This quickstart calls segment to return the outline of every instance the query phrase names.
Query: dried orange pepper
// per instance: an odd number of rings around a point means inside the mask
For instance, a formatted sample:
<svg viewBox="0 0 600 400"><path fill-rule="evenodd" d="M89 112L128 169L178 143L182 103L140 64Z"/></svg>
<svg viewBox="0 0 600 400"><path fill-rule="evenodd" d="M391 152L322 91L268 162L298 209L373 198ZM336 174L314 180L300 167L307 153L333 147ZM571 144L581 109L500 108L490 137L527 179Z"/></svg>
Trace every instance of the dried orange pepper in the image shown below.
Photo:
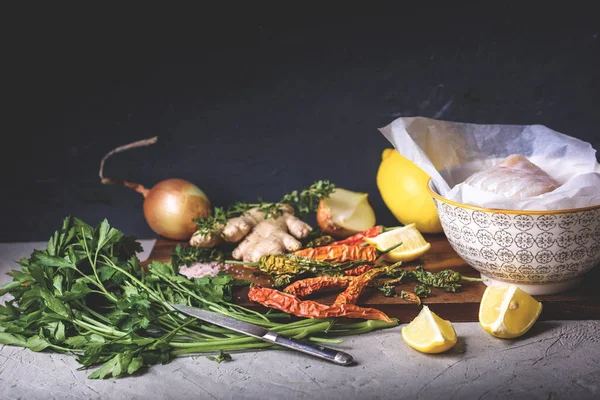
<svg viewBox="0 0 600 400"><path fill-rule="evenodd" d="M304 297L315 292L325 288L336 287L346 288L355 277L353 276L321 276L299 280L287 286L284 290L284 292L300 297Z"/></svg>
<svg viewBox="0 0 600 400"><path fill-rule="evenodd" d="M409 292L402 290L400 297L405 300L410 301L408 302L414 303L418 305L421 305L421 300L419 296L412 292Z"/></svg>
<svg viewBox="0 0 600 400"><path fill-rule="evenodd" d="M248 297L252 301L257 302L264 306L277 309L281 311L301 317L316 318L342 317L381 320L388 322L393 322L385 313L373 308L360 307L353 304L339 304L327 305L308 300L301 300L297 297L271 288L266 288L255 285L249 289Z"/></svg>
<svg viewBox="0 0 600 400"><path fill-rule="evenodd" d="M345 269L344 273L349 276L356 276L361 275L370 270L374 268L374 266L367 264L365 264L352 269L346 270Z"/></svg>
<svg viewBox="0 0 600 400"><path fill-rule="evenodd" d="M355 304L363 290L372 280L375 276L388 272L397 266L393 265L379 268L374 268L357 277L350 282L346 290L338 295L334 303L337 304Z"/></svg>
<svg viewBox="0 0 600 400"><path fill-rule="evenodd" d="M364 231L351 236L345 239L337 241L329 244L332 245L339 245L346 244L353 245L360 244L365 242L364 238L369 237L367 238L376 237L384 231L384 227L381 225L377 225Z"/></svg>
<svg viewBox="0 0 600 400"><path fill-rule="evenodd" d="M381 254L375 246L367 246L343 244L341 245L332 245L313 248L308 248L297 251L293 253L295 256L304 257L316 260L330 262L343 262L357 260L363 260L369 262L373 262L377 260Z"/></svg>

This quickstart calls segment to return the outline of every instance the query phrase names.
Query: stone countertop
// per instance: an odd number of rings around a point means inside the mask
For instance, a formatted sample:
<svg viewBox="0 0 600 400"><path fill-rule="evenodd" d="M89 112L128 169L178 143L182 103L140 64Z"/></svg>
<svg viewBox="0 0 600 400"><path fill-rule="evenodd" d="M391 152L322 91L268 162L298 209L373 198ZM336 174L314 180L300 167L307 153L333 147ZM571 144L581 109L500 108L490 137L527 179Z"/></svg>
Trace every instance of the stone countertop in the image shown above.
<svg viewBox="0 0 600 400"><path fill-rule="evenodd" d="M353 366L342 367L295 352L285 350L238 353L232 353L233 361L217 363L201 355L177 359L168 364L154 366L141 376L98 381L87 379L90 371L80 370L74 357L55 353L37 353L18 347L0 345L0 399L26 398L31 399L81 399L110 398L117 399L178 398L259 399L272 398L315 399L448 398L512 398L545 399L569 398L588 399L600 397L600 321L539 321L524 337L514 340L501 340L488 335L475 323L454 323L460 342L449 352L437 355L421 354L408 347L401 339L400 327L347 338L337 348L351 353L358 362ZM0 243L0 284L9 280L5 273L17 266L14 261L29 255L33 249L45 246L42 242ZM153 244L153 240L141 240L144 250L140 257L147 257Z"/></svg>

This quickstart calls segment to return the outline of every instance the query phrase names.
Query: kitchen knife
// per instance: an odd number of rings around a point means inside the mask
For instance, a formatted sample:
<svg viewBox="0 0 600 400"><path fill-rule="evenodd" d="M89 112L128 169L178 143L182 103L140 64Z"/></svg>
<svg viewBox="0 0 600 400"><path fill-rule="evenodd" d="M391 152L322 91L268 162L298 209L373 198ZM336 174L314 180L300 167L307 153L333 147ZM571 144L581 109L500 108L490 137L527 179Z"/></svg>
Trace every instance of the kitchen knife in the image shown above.
<svg viewBox="0 0 600 400"><path fill-rule="evenodd" d="M349 365L353 362L353 358L350 354L308 342L298 340L281 335L262 327L213 312L189 306L175 304L171 304L172 307L185 314L213 324L222 327L260 339L264 341L295 350L314 356L342 365Z"/></svg>

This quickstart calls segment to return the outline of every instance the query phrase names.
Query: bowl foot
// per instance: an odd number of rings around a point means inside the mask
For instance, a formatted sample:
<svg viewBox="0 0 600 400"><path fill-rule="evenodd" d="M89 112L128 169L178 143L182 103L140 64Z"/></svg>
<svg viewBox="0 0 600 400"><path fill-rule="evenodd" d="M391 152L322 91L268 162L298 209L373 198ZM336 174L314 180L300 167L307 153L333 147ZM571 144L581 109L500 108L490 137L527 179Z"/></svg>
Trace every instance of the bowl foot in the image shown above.
<svg viewBox="0 0 600 400"><path fill-rule="evenodd" d="M547 295L561 293L576 287L582 282L582 277L578 277L566 281L542 284L514 284L531 295ZM482 274L480 274L484 284L488 286L507 286L511 283L494 279Z"/></svg>

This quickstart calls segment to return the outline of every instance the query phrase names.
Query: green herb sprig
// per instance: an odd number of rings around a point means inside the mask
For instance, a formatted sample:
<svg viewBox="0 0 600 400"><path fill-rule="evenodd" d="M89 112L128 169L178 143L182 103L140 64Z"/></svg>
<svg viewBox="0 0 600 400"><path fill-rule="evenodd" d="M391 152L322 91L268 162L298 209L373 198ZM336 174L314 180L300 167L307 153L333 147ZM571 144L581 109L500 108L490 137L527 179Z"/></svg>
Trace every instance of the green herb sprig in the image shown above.
<svg viewBox="0 0 600 400"><path fill-rule="evenodd" d="M410 274L418 281L423 284L431 287L440 288L447 292L457 293L462 289L461 281L481 281L481 278L473 278L462 275L454 270L448 269L435 273L426 270L421 266L417 266L414 271L409 271ZM421 293L425 293L425 289L421 289Z"/></svg>
<svg viewBox="0 0 600 400"><path fill-rule="evenodd" d="M425 298L429 296L431 293L431 287L426 285L421 284L417 284L419 285L416 285L414 291L415 295L416 295L421 298Z"/></svg>
<svg viewBox="0 0 600 400"><path fill-rule="evenodd" d="M210 248L191 246L184 246L180 244L177 244L172 253L170 261L177 272L181 266L189 266L194 263L199 262L215 262L223 263L230 254L221 248Z"/></svg>
<svg viewBox="0 0 600 400"><path fill-rule="evenodd" d="M483 279L464 276L456 271L449 269L443 270L436 273L427 271L421 266L417 266L414 270L398 269L393 269L387 274L390 278L381 280L381 287L397 285L402 283L408 279L415 280L421 284L415 285L415 294L419 297L427 297L431 292L432 287L442 289L447 292L456 293L462 291L462 281L481 281ZM379 289L383 292L389 289Z"/></svg>

